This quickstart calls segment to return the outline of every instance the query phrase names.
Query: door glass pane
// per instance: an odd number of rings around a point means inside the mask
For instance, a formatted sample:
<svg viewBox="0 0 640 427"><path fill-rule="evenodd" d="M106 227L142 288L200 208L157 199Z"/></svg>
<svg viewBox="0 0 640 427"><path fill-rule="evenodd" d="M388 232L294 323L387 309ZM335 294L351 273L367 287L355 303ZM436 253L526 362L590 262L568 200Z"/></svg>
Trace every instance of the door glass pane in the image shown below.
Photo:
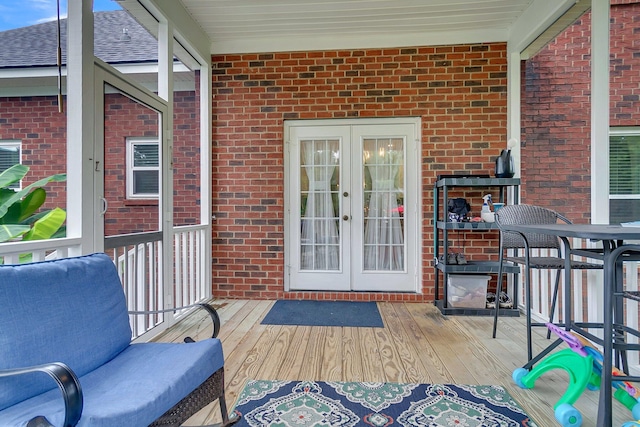
<svg viewBox="0 0 640 427"><path fill-rule="evenodd" d="M338 139L301 140L300 178L301 234L300 257L302 270L340 270L340 229L341 225L339 219L340 206L339 189L339 176L340 144Z"/></svg>
<svg viewBox="0 0 640 427"><path fill-rule="evenodd" d="M363 263L365 271L404 271L405 250L404 245L405 240L404 213L404 138L363 138L364 209L363 250Z"/></svg>

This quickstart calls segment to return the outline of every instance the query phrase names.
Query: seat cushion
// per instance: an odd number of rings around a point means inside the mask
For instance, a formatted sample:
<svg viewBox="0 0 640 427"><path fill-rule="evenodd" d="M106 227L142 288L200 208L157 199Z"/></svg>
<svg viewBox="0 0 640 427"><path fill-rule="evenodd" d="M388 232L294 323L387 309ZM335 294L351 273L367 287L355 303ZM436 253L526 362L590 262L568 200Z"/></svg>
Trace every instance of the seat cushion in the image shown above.
<svg viewBox="0 0 640 427"><path fill-rule="evenodd" d="M113 360L80 378L84 401L84 408L78 426L97 427L147 426L167 411L201 384L216 371L223 366L223 354L220 340L212 338L193 343L144 343L131 345ZM0 412L0 426L24 426L25 422L38 415L43 415L55 425L62 425L64 417L64 407L60 392L56 389L17 404Z"/></svg>
<svg viewBox="0 0 640 427"><path fill-rule="evenodd" d="M0 265L0 351L0 369L19 368L53 362L62 362L68 365L78 376L82 376L107 362L130 345L131 332L124 293L114 262L105 254L94 254L85 256L19 265ZM10 378L0 378L0 409L58 387L46 374L37 373Z"/></svg>

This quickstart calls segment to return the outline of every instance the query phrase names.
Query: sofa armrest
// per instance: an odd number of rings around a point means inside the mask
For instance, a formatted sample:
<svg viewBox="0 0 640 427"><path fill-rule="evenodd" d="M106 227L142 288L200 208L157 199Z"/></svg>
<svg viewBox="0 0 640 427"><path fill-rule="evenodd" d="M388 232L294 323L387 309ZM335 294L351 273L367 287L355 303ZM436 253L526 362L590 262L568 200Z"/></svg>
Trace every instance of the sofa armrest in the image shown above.
<svg viewBox="0 0 640 427"><path fill-rule="evenodd" d="M144 311L129 311L128 313L131 315L158 314L161 313L174 312L190 308L200 308L205 310L209 315L213 324L213 329L212 338L216 338L218 335L220 330L221 324L220 318L216 310L212 305L205 303L198 303L186 306L167 309L160 310ZM186 342L192 342L194 341L191 337L187 337L183 340Z"/></svg>
<svg viewBox="0 0 640 427"><path fill-rule="evenodd" d="M0 377L6 377L19 375L36 372L43 372L47 374L55 380L62 393L65 407L65 418L63 427L72 427L76 425L81 416L83 408L83 397L81 387L77 377L67 365L57 362L47 364L15 369L0 370ZM43 417L37 417L34 421L37 419L42 423Z"/></svg>

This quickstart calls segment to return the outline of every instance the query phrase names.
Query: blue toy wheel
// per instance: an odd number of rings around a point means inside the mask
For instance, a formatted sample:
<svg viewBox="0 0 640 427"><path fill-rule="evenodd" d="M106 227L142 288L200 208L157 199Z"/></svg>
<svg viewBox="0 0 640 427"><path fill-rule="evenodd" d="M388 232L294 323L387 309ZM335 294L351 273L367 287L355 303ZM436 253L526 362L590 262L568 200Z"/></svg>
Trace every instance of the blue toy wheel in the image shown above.
<svg viewBox="0 0 640 427"><path fill-rule="evenodd" d="M632 421L628 422L626 422L620 427L636 427L640 426L640 421Z"/></svg>
<svg viewBox="0 0 640 427"><path fill-rule="evenodd" d="M515 384L524 389L529 388L523 383L523 379L529 372L530 371L524 368L518 368L514 370L512 374L512 378Z"/></svg>
<svg viewBox="0 0 640 427"><path fill-rule="evenodd" d="M596 391L600 389L600 387L599 386L588 383L586 387L588 390L592 391Z"/></svg>
<svg viewBox="0 0 640 427"><path fill-rule="evenodd" d="M636 420L640 420L640 403L637 403L633 406L632 411L632 418ZM640 421L635 421L636 425L640 426Z"/></svg>
<svg viewBox="0 0 640 427"><path fill-rule="evenodd" d="M555 417L558 422L564 427L580 427L582 424L582 417L579 411L571 405L567 403L563 403L558 406L555 411Z"/></svg>

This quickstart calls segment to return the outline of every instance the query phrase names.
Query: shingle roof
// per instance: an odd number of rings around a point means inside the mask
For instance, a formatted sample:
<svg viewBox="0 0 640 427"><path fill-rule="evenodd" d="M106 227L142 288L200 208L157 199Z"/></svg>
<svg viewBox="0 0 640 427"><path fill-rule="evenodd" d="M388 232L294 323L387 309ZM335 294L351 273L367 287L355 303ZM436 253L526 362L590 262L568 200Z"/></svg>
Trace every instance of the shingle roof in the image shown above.
<svg viewBox="0 0 640 427"><path fill-rule="evenodd" d="M130 15L125 11L120 11L98 12L94 13L94 48L95 56L110 64L125 63L157 63L157 40ZM57 21L51 21L41 24L0 32L0 68L44 67L57 66ZM63 65L66 61L67 19L62 19L61 24L62 55ZM129 41L122 41L123 30L127 31L130 37Z"/></svg>

